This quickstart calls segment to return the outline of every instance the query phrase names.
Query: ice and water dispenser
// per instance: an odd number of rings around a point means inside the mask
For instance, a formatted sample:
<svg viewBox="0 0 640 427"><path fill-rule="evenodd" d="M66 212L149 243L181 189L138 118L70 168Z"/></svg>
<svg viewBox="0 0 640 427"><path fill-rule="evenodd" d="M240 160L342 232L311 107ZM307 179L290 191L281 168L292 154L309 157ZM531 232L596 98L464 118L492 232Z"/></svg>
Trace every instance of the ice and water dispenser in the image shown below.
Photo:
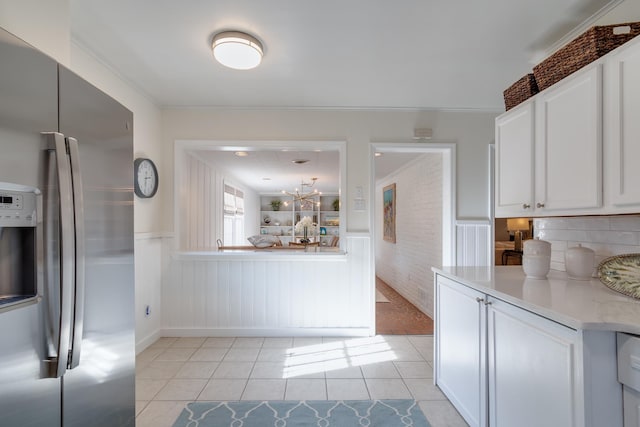
<svg viewBox="0 0 640 427"><path fill-rule="evenodd" d="M41 206L41 194L38 189L30 187L0 182L0 310L34 299L38 294L38 252L37 243L39 206Z"/></svg>

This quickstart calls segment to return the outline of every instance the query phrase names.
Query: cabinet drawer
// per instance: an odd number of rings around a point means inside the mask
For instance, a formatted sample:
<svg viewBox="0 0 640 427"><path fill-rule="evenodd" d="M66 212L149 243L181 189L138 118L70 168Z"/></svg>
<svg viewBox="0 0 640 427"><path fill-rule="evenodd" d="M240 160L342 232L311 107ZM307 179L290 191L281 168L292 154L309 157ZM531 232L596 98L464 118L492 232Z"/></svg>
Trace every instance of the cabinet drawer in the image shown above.
<svg viewBox="0 0 640 427"><path fill-rule="evenodd" d="M617 333L618 362L618 380L622 383L640 392L640 337L622 333Z"/></svg>

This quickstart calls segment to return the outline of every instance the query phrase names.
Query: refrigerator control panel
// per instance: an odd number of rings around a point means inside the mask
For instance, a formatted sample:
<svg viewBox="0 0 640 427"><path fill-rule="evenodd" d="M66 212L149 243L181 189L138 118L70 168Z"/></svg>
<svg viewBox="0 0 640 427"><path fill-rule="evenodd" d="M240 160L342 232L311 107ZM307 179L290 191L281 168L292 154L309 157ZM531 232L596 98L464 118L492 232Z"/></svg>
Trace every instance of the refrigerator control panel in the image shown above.
<svg viewBox="0 0 640 427"><path fill-rule="evenodd" d="M0 193L0 208L3 209L22 210L22 196L14 194L4 194Z"/></svg>
<svg viewBox="0 0 640 427"><path fill-rule="evenodd" d="M30 187L24 187L12 184L0 183L0 227L31 227L36 226L37 220L37 213L36 209L37 203L37 197L40 193L38 190Z"/></svg>

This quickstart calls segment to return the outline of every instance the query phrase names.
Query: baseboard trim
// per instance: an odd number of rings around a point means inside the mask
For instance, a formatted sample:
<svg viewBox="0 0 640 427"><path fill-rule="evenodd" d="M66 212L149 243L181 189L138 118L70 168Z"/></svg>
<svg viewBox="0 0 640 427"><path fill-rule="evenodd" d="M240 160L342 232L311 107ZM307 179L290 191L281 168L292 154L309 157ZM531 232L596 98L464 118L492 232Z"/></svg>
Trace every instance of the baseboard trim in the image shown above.
<svg viewBox="0 0 640 427"><path fill-rule="evenodd" d="M161 337L268 337L366 337L375 335L375 330L364 328L165 328L160 331Z"/></svg>
<svg viewBox="0 0 640 427"><path fill-rule="evenodd" d="M135 347L136 355L139 354L160 338L163 336L160 329L152 333L146 337L140 340L136 341Z"/></svg>

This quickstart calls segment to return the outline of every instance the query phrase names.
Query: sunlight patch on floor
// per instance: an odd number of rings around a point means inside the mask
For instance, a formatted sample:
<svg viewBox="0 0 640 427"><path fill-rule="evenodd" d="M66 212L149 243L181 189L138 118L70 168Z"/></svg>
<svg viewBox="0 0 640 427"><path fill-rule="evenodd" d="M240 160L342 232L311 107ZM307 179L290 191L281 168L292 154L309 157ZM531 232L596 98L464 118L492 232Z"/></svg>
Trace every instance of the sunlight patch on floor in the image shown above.
<svg viewBox="0 0 640 427"><path fill-rule="evenodd" d="M328 371L340 370L346 368L396 360L397 356L382 336L348 339L313 345L291 348L286 351L287 356L284 363L283 378L291 378Z"/></svg>

